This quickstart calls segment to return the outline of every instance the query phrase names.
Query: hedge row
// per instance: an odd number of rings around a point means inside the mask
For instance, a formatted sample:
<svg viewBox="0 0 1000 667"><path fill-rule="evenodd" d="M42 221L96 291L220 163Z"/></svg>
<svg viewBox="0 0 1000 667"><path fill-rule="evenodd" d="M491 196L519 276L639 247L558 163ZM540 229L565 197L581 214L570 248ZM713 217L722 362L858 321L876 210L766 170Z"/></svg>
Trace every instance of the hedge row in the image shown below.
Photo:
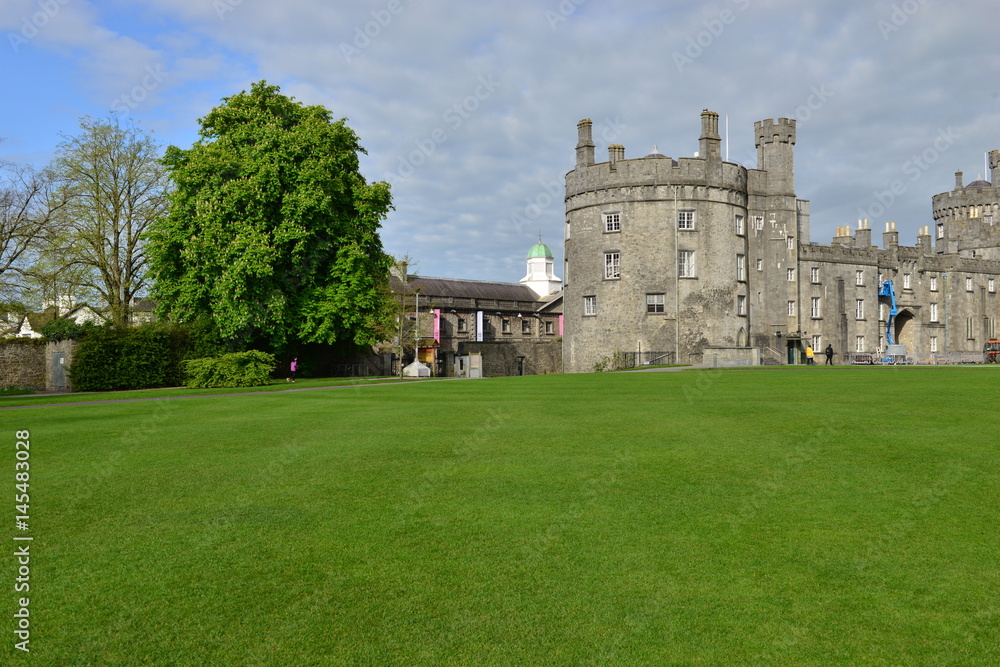
<svg viewBox="0 0 1000 667"><path fill-rule="evenodd" d="M124 329L118 329L110 326L88 327L77 348L70 373L75 391L107 391L184 385L183 360L222 353L226 350L210 322L201 322L183 326L150 324Z"/></svg>

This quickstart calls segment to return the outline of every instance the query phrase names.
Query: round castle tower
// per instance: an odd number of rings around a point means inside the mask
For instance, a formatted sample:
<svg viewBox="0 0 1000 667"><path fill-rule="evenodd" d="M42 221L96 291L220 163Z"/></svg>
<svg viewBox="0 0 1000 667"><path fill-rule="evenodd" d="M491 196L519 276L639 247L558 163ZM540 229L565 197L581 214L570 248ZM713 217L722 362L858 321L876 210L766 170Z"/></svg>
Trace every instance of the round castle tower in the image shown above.
<svg viewBox="0 0 1000 667"><path fill-rule="evenodd" d="M756 123L759 170L722 160L717 112L703 110L697 157L672 159L655 151L641 158L625 159L622 145L608 146L608 162L595 163L590 119L578 123L577 167L566 175L566 198L563 368L568 372L592 371L595 363L617 351L650 353L649 358L660 362L701 363L709 347L750 347L758 333L766 341L774 329L789 332L799 329L786 312L769 312L757 292L784 294L790 287L784 267L793 265L800 232L808 239L807 203L795 200L793 170L794 120L784 118Z"/></svg>
<svg viewBox="0 0 1000 667"><path fill-rule="evenodd" d="M963 171L956 172L956 182L954 191L937 194L932 199L933 216L935 221L935 248L938 253L956 253L966 257L975 257L1000 261L1000 188L1000 150L993 150L988 154L992 181L976 180L963 187Z"/></svg>

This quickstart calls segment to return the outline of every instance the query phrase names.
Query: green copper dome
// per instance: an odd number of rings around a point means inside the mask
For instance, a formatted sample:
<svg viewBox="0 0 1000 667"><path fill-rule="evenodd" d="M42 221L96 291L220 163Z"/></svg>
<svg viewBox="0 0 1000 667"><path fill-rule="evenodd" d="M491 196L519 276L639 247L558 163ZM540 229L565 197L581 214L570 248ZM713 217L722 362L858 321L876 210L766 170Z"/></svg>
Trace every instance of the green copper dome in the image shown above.
<svg viewBox="0 0 1000 667"><path fill-rule="evenodd" d="M550 248L546 245L540 242L531 248L528 255L528 259L537 258L553 258L554 256Z"/></svg>

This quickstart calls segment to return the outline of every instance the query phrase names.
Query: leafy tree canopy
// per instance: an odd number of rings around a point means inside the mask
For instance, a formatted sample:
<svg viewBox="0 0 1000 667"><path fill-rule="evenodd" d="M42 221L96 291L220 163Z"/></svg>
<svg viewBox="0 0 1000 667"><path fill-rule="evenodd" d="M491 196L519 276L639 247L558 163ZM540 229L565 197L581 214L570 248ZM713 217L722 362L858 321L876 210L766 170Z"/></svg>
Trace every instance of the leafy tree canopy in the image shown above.
<svg viewBox="0 0 1000 667"><path fill-rule="evenodd" d="M155 224L148 247L154 282L153 297L159 301L162 315L185 320L207 314L214 319L223 338L250 344L264 338L277 351L300 343L350 343L368 345L378 342L390 326L391 299L387 286L391 258L383 251L378 230L392 203L387 182L367 183L359 171L360 140L344 120L332 121L330 112L321 106L307 106L281 94L279 88L262 81L227 99L201 120L200 138L189 151L170 146L163 160L175 185L167 216Z"/></svg>

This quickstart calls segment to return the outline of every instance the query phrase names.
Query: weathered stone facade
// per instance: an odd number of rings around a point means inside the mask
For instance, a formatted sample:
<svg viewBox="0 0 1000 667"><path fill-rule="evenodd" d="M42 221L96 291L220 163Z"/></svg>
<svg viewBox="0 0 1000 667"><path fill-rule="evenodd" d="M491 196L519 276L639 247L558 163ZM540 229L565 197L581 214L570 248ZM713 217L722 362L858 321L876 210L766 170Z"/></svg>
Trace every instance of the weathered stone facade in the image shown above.
<svg viewBox="0 0 1000 667"><path fill-rule="evenodd" d="M703 363L707 347L754 347L771 363L801 363L804 348L811 344L818 354L829 344L839 356L846 352L879 353L885 348L889 298L878 295L882 281L892 280L898 311L890 334L914 362L932 361L937 353L981 351L984 341L995 336L1000 306L996 297L996 279L1000 274L1000 225L996 225L1000 195L1000 150L990 153L994 186L981 180L962 188L959 174L956 190L933 198L938 244L931 245L930 226L922 228L916 247L899 247L895 223L887 223L882 248L874 247L867 221L861 221L855 235L845 226L829 246L809 242L809 203L796 198L794 187L795 120L783 119L755 122L758 169L748 169L721 159L717 113L703 111L698 157L672 159L657 153L625 161L623 146L608 146L608 162L595 163L590 120L578 123L577 167L567 174L564 291L564 369L570 373L591 370L595 362L614 351L673 350L681 363Z"/></svg>
<svg viewBox="0 0 1000 667"><path fill-rule="evenodd" d="M481 353L482 357L482 372L484 377L494 377L562 373L562 365L561 342L553 339L522 339L521 340L484 342L465 342L460 345L459 354Z"/></svg>
<svg viewBox="0 0 1000 667"><path fill-rule="evenodd" d="M419 338L419 361L427 365L435 376L458 376L459 358L474 352L482 353L484 376L541 374L561 371L562 302L558 280L552 272L551 250L539 242L528 254L528 275L519 283L509 283L425 277L409 275L404 286L399 274L391 282L395 294L418 295L421 314ZM408 354L404 364L411 360Z"/></svg>

